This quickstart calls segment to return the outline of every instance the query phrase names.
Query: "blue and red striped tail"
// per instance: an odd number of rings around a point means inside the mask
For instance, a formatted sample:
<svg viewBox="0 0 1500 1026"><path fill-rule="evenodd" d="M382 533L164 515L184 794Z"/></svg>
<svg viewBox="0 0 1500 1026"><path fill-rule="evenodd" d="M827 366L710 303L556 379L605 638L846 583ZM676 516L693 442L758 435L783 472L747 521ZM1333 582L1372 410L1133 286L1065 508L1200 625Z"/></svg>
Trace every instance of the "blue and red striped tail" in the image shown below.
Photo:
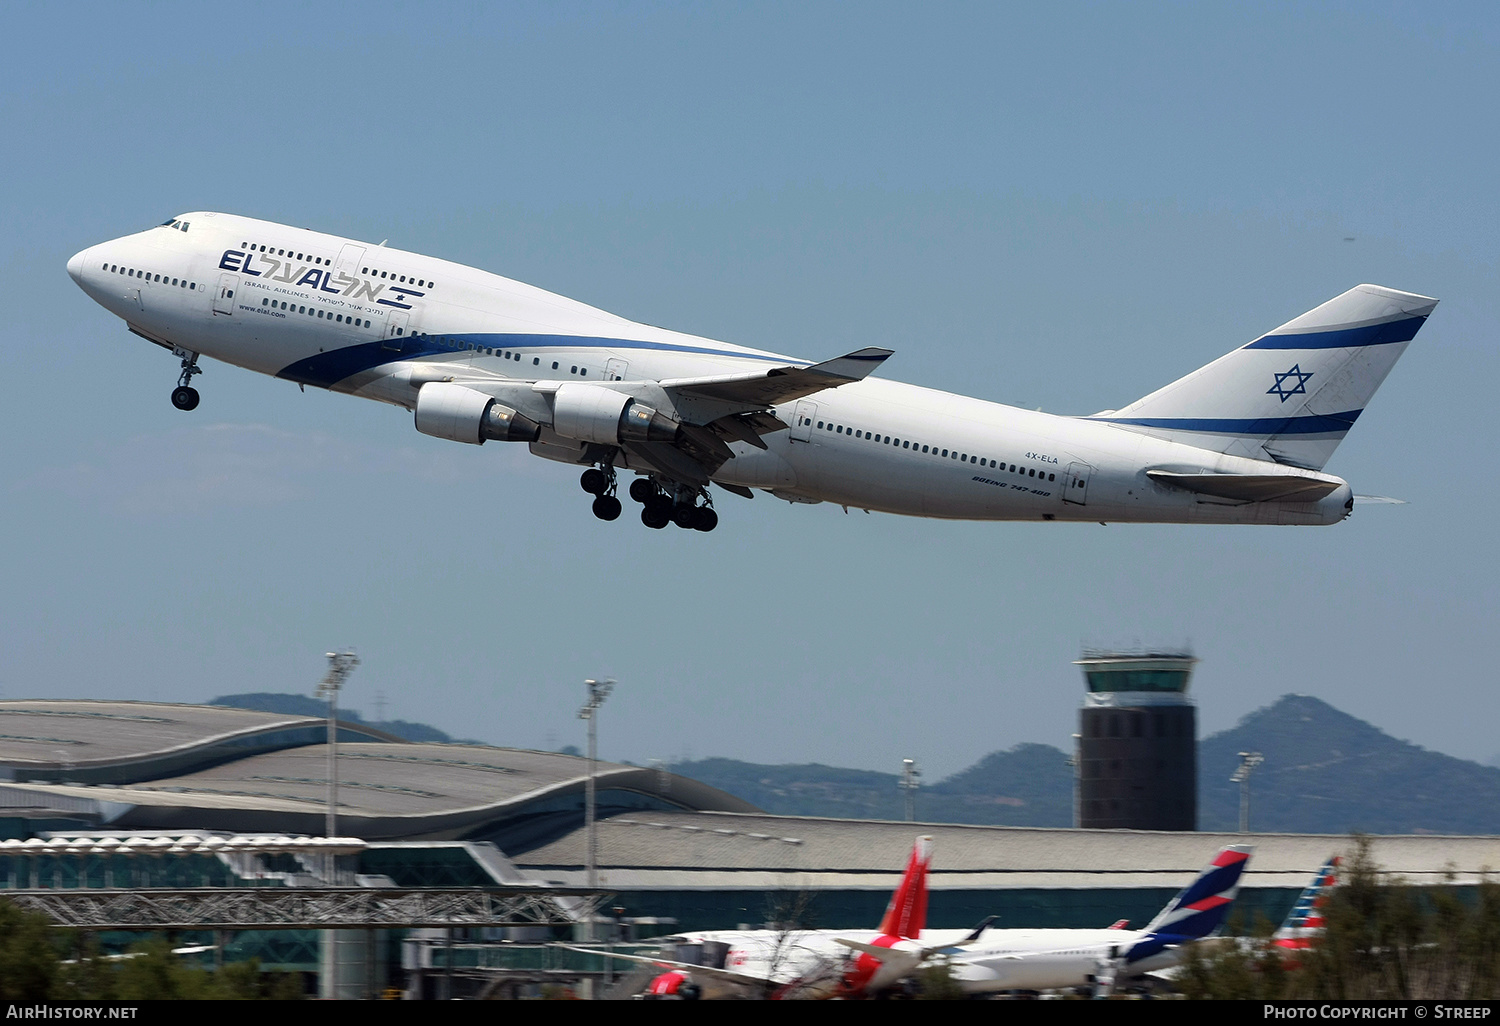
<svg viewBox="0 0 1500 1026"><path fill-rule="evenodd" d="M1251 845L1233 845L1223 848L1191 884L1178 894L1145 929L1149 933L1184 941L1208 936L1223 926L1236 895L1243 872L1254 849Z"/></svg>

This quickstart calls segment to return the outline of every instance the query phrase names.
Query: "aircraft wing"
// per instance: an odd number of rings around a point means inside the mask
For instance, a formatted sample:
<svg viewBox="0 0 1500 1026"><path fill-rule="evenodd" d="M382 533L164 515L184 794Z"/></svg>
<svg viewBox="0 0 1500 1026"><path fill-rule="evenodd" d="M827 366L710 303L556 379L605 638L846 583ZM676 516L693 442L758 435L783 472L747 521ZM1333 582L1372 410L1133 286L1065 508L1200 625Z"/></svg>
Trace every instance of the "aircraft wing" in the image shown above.
<svg viewBox="0 0 1500 1026"><path fill-rule="evenodd" d="M661 387L671 393L681 392L719 401L764 408L794 400L826 389L862 379L871 373L893 354L889 349L868 347L834 359L805 367L785 366L742 374L661 380Z"/></svg>
<svg viewBox="0 0 1500 1026"><path fill-rule="evenodd" d="M869 347L809 367L785 366L739 374L662 380L659 384L683 418L677 439L669 443L629 443L623 446L632 457L673 479L701 486L734 454L727 443L740 440L765 450L761 435L788 427L770 410L773 406L865 378L892 354L891 350Z"/></svg>
<svg viewBox="0 0 1500 1026"><path fill-rule="evenodd" d="M1340 485L1335 481L1290 475L1257 475L1180 473L1162 470L1147 470L1147 476L1155 481L1202 494L1228 499L1254 502L1284 499L1297 501L1314 502L1337 489Z"/></svg>
<svg viewBox="0 0 1500 1026"><path fill-rule="evenodd" d="M891 350L869 347L810 366L782 366L738 374L612 383L606 386L630 394L655 407L665 398L680 419L676 438L670 441L628 442L622 445L635 467L643 466L676 481L702 487L733 454L728 443L739 440L763 449L768 448L760 436L789 427L772 412L772 406L865 378L892 354ZM480 391L545 422L545 410L530 406L543 393L555 391L558 383L502 378L444 364L418 364L404 371L406 383L419 388L427 382L453 382Z"/></svg>
<svg viewBox="0 0 1500 1026"><path fill-rule="evenodd" d="M957 942L914 949L893 948L876 945L845 938L835 938L836 943L868 955L880 962L897 961L908 961L915 966L936 954L961 952L971 938L965 938Z"/></svg>

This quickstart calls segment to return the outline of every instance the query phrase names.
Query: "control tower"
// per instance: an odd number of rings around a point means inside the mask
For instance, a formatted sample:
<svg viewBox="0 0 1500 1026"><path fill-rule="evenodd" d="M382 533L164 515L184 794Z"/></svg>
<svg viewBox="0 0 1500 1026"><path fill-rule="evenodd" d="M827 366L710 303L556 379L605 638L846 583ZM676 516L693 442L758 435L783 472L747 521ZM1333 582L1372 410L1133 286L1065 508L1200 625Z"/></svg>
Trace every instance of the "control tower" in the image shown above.
<svg viewBox="0 0 1500 1026"><path fill-rule="evenodd" d="M1084 828L1117 828L1172 831L1196 831L1196 710L1187 693L1196 659L1186 652L1131 654L1087 652L1075 664L1082 668L1088 690L1080 715L1077 748L1077 826Z"/></svg>

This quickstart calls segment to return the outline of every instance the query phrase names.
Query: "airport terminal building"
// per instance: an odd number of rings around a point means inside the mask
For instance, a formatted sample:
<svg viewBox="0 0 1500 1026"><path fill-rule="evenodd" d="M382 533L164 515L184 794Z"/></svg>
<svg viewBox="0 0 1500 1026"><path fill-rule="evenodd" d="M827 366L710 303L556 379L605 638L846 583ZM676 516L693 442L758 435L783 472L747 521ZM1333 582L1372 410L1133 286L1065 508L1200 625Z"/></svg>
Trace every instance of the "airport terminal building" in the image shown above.
<svg viewBox="0 0 1500 1026"><path fill-rule="evenodd" d="M658 769L598 763L598 888L623 918L665 920L681 929L731 928L776 919L793 900L815 927L873 928L920 832L935 838L928 925L965 928L992 914L1001 926L1084 927L1149 920L1221 847L1247 837L1190 832L1012 828L773 816L712 787ZM132 887L244 885L248 873L228 848L253 841L285 862L301 839L324 836L328 772L323 719L220 707L132 702L9 700L0 704L0 891L101 886L129 879ZM362 724L345 723L339 727L337 833L361 841L349 850L350 878L367 887L499 888L521 882L580 888L587 884L584 806L588 761L563 754L472 745L409 743ZM1246 910L1278 921L1329 854L1350 848L1347 836L1260 835L1239 899ZM1417 883L1476 884L1489 867L1500 866L1500 837L1389 836L1372 840L1376 863ZM257 886L295 886L294 872L266 872Z"/></svg>

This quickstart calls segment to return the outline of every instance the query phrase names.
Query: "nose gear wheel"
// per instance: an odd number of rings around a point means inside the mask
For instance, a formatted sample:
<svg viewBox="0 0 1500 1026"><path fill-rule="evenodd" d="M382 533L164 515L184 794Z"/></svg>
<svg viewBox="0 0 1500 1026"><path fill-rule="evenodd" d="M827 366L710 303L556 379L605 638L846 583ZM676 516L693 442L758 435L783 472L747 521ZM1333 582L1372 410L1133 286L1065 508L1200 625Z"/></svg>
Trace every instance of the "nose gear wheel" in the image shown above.
<svg viewBox="0 0 1500 1026"><path fill-rule="evenodd" d="M178 384L171 394L171 401L175 408L185 411L191 411L199 405L200 397L199 392L191 386L191 380L194 375L203 373L203 369L197 366L198 353L178 349L173 352L181 358L181 370L178 380Z"/></svg>

